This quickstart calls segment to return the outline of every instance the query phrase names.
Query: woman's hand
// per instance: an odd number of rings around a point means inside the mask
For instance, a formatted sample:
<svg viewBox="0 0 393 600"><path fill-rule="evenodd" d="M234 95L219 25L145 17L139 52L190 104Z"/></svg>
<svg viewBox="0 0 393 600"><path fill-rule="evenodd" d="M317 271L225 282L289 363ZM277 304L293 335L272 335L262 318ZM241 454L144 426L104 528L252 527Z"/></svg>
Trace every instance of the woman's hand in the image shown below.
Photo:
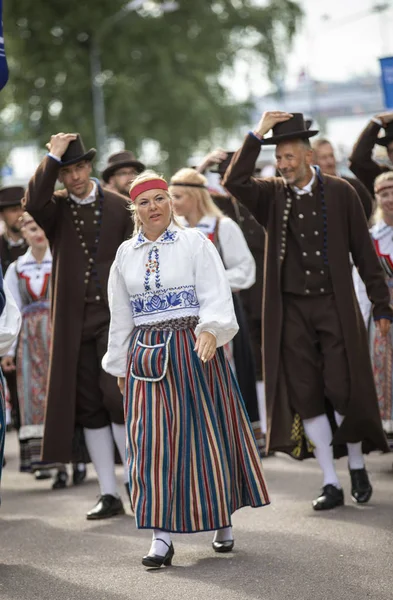
<svg viewBox="0 0 393 600"><path fill-rule="evenodd" d="M118 385L119 388L122 395L124 395L125 383L125 378L123 377L118 377L117 381Z"/></svg>
<svg viewBox="0 0 393 600"><path fill-rule="evenodd" d="M203 362L210 361L214 356L216 351L217 343L216 337L212 333L204 331L198 336L194 350L197 352L198 356Z"/></svg>

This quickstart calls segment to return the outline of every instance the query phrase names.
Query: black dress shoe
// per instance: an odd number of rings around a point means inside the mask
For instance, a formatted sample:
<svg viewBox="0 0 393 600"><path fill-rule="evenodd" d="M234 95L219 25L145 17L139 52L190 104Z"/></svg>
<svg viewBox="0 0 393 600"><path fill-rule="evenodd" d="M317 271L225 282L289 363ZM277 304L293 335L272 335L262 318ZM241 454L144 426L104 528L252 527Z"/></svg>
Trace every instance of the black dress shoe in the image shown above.
<svg viewBox="0 0 393 600"><path fill-rule="evenodd" d="M323 487L321 495L316 499L312 503L313 509L317 511L326 510L332 509L338 506L342 506L344 503L344 494L342 489L338 489L335 485L328 484Z"/></svg>
<svg viewBox="0 0 393 600"><path fill-rule="evenodd" d="M360 504L363 503L367 503L370 499L372 495L373 489L370 482L366 469L362 468L363 469L350 469L351 483L351 494L353 501Z"/></svg>
<svg viewBox="0 0 393 600"><path fill-rule="evenodd" d="M78 485L82 483L86 478L87 473L86 464L82 469L77 465L73 465L73 483L74 485Z"/></svg>
<svg viewBox="0 0 393 600"><path fill-rule="evenodd" d="M124 508L121 499L113 496L109 494L105 494L100 497L96 505L88 512L86 516L87 520L96 520L101 519L110 518L114 516L121 515L125 514Z"/></svg>
<svg viewBox="0 0 393 600"><path fill-rule="evenodd" d="M213 541L212 544L213 550L218 553L227 553L232 551L234 547L234 540L229 540L225 541L221 541L223 542L217 541Z"/></svg>
<svg viewBox="0 0 393 600"><path fill-rule="evenodd" d="M165 556L161 556L154 554L147 555L142 558L142 564L147 567L156 568L163 566L171 566L173 557L175 552L174 553L174 548L172 542L170 546L163 540L159 538L156 539L162 542L168 546L168 550Z"/></svg>
<svg viewBox="0 0 393 600"><path fill-rule="evenodd" d="M59 489L63 489L67 488L68 476L67 472L63 471L58 471L53 482L52 487L53 490Z"/></svg>
<svg viewBox="0 0 393 600"><path fill-rule="evenodd" d="M39 480L44 480L51 479L52 476L49 470L36 470L34 474L36 480L41 481Z"/></svg>

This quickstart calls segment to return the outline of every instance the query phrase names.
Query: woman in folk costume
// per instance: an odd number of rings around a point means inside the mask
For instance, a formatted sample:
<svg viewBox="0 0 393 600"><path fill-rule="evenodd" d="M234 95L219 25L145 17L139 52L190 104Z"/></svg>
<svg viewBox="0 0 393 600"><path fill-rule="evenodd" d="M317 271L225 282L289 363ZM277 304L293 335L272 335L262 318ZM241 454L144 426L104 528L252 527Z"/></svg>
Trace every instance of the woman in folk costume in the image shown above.
<svg viewBox="0 0 393 600"><path fill-rule="evenodd" d="M18 340L8 352L8 356L16 359L17 385L21 419L21 427L19 431L19 437L21 445L21 471L35 473L37 479L44 479L45 468L59 467L53 486L54 488L63 487L60 482L67 477L64 465L41 464L41 450L45 416L45 401L51 332L49 312L49 287L52 268L52 258L47 239L43 231L28 213L23 213L21 230L29 246L28 251L9 266L5 278L22 316L22 327Z"/></svg>
<svg viewBox="0 0 393 600"><path fill-rule="evenodd" d="M355 288L364 319L369 329L371 357L381 417L384 430L388 438L389 444L393 450L393 333L391 329L388 336L383 336L370 317L372 307L364 285L356 269L354 275ZM393 172L386 172L378 176L374 182L375 196L377 203L377 209L373 219L374 224L370 231L376 251L386 275L386 281L390 291L391 301L393 305Z"/></svg>
<svg viewBox="0 0 393 600"><path fill-rule="evenodd" d="M129 455L131 498L138 528L153 529L153 539L149 554L142 561L145 566L155 567L171 564L174 552L170 533L187 533L216 530L212 548L218 552L230 552L234 545L230 515L243 506L265 506L269 501L257 447L238 387L222 347L232 339L238 330L230 289L222 262L213 244L197 230L181 228L173 216L167 182L152 172L145 172L134 180L130 192L135 219L135 235L120 246L108 281L111 317L108 351L102 363L106 371L119 378L119 387L125 391L125 414Z"/></svg>
<svg viewBox="0 0 393 600"><path fill-rule="evenodd" d="M255 368L247 320L240 295L238 291L248 289L255 283L256 266L255 261L239 226L233 219L226 217L213 201L208 189L208 182L205 176L190 168L183 168L172 177L170 183L170 192L173 202L174 211L180 219L181 224L187 227L195 227L207 236L215 245L223 261L233 298L235 313L239 326L239 331L227 347L229 357L233 357L231 363L234 368L242 395L257 440L262 451L263 441L259 418Z"/></svg>

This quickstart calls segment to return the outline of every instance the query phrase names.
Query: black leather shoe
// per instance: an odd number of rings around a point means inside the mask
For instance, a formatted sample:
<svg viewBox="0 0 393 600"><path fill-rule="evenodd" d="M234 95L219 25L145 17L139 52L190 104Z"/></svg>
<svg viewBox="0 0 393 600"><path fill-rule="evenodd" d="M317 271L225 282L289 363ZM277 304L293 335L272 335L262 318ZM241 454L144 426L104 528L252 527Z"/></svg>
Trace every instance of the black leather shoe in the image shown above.
<svg viewBox="0 0 393 600"><path fill-rule="evenodd" d="M168 550L165 556L161 556L153 554L144 556L142 559L142 564L147 567L156 568L163 566L171 566L173 557L175 552L174 553L174 548L172 542L170 546L163 540L159 538L156 539L162 542L168 546Z"/></svg>
<svg viewBox="0 0 393 600"><path fill-rule="evenodd" d="M110 518L114 516L121 515L125 514L124 508L121 499L108 494L101 496L98 501L96 505L88 512L86 516L87 520L96 520L101 519Z"/></svg>
<svg viewBox="0 0 393 600"><path fill-rule="evenodd" d="M316 499L312 503L313 509L317 511L326 510L332 509L338 506L342 506L344 503L344 494L342 489L338 489L335 485L328 484L323 487L321 495Z"/></svg>
<svg viewBox="0 0 393 600"><path fill-rule="evenodd" d="M49 470L36 470L34 474L35 480L39 480L37 481L51 479L52 477L52 476Z"/></svg>
<svg viewBox="0 0 393 600"><path fill-rule="evenodd" d="M234 540L226 540L228 541L223 541L221 542L217 541L213 541L212 544L213 550L218 553L227 553L232 551L234 547Z"/></svg>
<svg viewBox="0 0 393 600"><path fill-rule="evenodd" d="M360 504L363 503L367 503L370 499L372 495L373 489L370 482L366 469L362 468L363 469L350 469L351 483L351 494L353 501Z"/></svg>
<svg viewBox="0 0 393 600"><path fill-rule="evenodd" d="M86 465L81 469L77 465L73 465L73 483L74 485L78 485L82 483L86 478L87 472Z"/></svg>
<svg viewBox="0 0 393 600"><path fill-rule="evenodd" d="M68 476L67 472L63 471L58 471L53 482L52 487L53 490L59 489L63 489L67 488Z"/></svg>

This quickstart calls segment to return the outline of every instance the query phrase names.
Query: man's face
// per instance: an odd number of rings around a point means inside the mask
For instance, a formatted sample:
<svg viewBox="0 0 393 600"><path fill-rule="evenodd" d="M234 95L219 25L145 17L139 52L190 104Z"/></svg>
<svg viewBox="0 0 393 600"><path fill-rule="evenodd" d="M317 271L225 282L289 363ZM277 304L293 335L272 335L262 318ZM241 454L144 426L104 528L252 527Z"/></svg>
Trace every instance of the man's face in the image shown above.
<svg viewBox="0 0 393 600"><path fill-rule="evenodd" d="M20 205L4 208L1 213L2 217L7 229L11 231L12 233L16 234L20 233L21 225L20 219L24 211Z"/></svg>
<svg viewBox="0 0 393 600"><path fill-rule="evenodd" d="M119 193L128 196L129 194L130 185L139 173L136 168L128 166L130 167L124 167L117 170L115 172L109 179L109 183L111 187Z"/></svg>
<svg viewBox="0 0 393 600"><path fill-rule="evenodd" d="M290 185L295 185L304 184L309 168L312 163L312 153L311 149L306 148L300 140L282 142L276 146L276 166L284 180Z"/></svg>
<svg viewBox="0 0 393 600"><path fill-rule="evenodd" d="M80 161L82 162L60 168L58 179L65 187L68 192L74 194L77 198L83 199L89 194L91 186L90 177L92 169L91 163L87 161Z"/></svg>
<svg viewBox="0 0 393 600"><path fill-rule="evenodd" d="M387 147L387 153L390 161L393 165L393 141L389 143Z"/></svg>
<svg viewBox="0 0 393 600"><path fill-rule="evenodd" d="M336 161L334 152L333 148L330 143L324 143L314 149L314 160L324 174L335 176L336 174Z"/></svg>

